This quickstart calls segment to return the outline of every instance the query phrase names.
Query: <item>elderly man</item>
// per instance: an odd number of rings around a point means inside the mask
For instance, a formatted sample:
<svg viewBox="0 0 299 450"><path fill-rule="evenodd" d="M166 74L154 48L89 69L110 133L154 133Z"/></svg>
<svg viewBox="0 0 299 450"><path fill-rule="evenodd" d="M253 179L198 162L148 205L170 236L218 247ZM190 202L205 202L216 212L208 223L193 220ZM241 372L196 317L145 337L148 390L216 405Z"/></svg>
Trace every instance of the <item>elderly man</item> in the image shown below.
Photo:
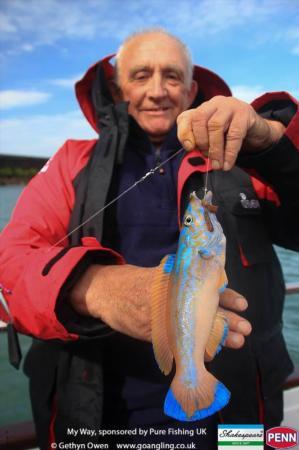
<svg viewBox="0 0 299 450"><path fill-rule="evenodd" d="M225 422L278 424L281 419L281 385L292 368L281 333L281 319L283 300L283 278L271 241L295 249L299 247L295 209L298 205L299 154L296 148L298 124L297 104L289 95L281 93L263 96L251 106L230 96L230 89L217 75L201 67L193 66L187 49L178 39L162 30L150 30L133 35L124 42L117 55L115 72L108 57L92 67L76 86L77 98L87 119L100 134L100 140L67 142L26 189L1 240L1 261L0 280L12 292L6 296L16 328L37 338L27 358L25 369L30 376L33 411L42 448L47 448L48 441L108 442L98 430L109 430L111 446L122 440L116 431L123 428L129 442L182 442L199 427L207 426L207 436L192 438L203 449L216 449L216 415L200 423L179 424L163 415L163 402L170 380L159 373L151 350L150 291L156 268L163 256L176 252L179 229L177 217L178 210L183 211L190 191L203 187L208 170L208 187L213 191L215 204L219 205L217 214L227 239L227 271L230 287L243 295L227 289L221 298L222 307L244 312L247 297L249 305L247 316L253 324L253 334L240 351L231 350L241 346L250 330L249 322L226 310L230 328L226 348L210 367L232 392L231 403L221 412ZM182 145L187 152L175 155L160 171L126 195L100 215L96 213L152 168L175 153ZM89 437L69 432L84 427L96 431L95 436ZM147 438L136 433L137 429L147 430ZM254 178L247 173L254 170Z"/></svg>

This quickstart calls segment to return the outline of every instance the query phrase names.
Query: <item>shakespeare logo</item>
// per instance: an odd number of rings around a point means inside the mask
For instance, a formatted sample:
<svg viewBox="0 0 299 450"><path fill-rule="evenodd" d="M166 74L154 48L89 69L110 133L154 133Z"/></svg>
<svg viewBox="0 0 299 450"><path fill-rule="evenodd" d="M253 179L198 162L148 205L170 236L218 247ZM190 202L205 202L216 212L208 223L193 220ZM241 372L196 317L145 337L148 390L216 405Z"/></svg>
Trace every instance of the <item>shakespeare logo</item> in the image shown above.
<svg viewBox="0 0 299 450"><path fill-rule="evenodd" d="M256 450L264 450L264 430L263 425L248 425L242 424L238 425L232 424L227 425L218 425L218 450L230 450L232 449L237 450L241 449L243 450L247 449Z"/></svg>

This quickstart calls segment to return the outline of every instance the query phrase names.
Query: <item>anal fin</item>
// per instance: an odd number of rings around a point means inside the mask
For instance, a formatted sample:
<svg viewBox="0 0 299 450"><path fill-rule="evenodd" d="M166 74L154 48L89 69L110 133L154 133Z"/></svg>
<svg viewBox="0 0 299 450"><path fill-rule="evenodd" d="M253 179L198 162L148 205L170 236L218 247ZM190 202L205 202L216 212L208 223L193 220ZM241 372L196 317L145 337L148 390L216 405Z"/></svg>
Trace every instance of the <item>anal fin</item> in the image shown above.
<svg viewBox="0 0 299 450"><path fill-rule="evenodd" d="M211 361L214 357L221 349L227 336L228 331L228 327L226 318L224 314L219 311L217 311L208 340L205 350L205 356L204 358L206 362Z"/></svg>

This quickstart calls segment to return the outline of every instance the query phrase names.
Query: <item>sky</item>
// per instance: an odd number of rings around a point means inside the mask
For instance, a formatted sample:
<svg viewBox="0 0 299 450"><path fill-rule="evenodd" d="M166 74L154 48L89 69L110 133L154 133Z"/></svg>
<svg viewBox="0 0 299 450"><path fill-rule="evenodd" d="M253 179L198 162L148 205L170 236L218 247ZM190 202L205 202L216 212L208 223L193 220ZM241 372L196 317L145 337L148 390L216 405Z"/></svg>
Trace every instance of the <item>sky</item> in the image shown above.
<svg viewBox="0 0 299 450"><path fill-rule="evenodd" d="M248 102L265 92L286 90L299 99L299 0L120 0L0 0L0 154L10 154L48 157L54 154L67 138L86 139L97 137L85 120L75 99L73 85L93 63L117 50L123 39L133 32L148 27L161 26L181 38L190 48L194 62L217 72L230 86L235 96Z"/></svg>

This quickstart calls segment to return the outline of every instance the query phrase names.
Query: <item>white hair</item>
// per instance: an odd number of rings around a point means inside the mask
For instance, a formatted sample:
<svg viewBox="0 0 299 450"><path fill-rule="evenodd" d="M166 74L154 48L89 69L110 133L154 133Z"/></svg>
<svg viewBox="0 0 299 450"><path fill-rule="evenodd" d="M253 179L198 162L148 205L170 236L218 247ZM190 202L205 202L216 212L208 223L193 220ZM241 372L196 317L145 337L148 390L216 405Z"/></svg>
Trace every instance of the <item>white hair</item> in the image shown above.
<svg viewBox="0 0 299 450"><path fill-rule="evenodd" d="M187 63L186 70L187 75L186 80L186 84L190 89L193 77L193 66L192 57L190 51L186 45L177 37L173 35L163 28L159 27L154 28L149 28L138 31L131 34L125 39L118 49L115 58L115 79L118 85L119 77L120 60L124 51L129 43L137 38L156 33L161 34L170 38L178 44L182 51Z"/></svg>

